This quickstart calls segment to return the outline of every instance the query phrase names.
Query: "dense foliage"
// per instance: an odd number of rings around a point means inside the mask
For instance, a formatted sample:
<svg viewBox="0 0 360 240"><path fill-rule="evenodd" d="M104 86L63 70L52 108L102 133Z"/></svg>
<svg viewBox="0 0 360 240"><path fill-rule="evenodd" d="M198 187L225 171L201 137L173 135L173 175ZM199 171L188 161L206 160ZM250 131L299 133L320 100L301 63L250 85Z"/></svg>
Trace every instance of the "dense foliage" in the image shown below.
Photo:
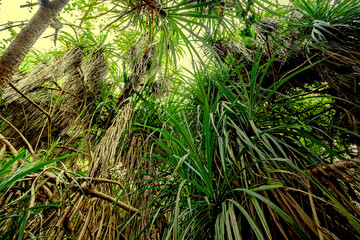
<svg viewBox="0 0 360 240"><path fill-rule="evenodd" d="M117 1L70 1L57 18L65 27L53 36L59 47L45 52L31 50L8 86L2 89L0 112L1 123L0 180L0 239L66 238L80 239L359 239L360 233L360 119L359 79L360 73L360 2L353 0L294 0L285 5L269 1L155 1ZM2 52L16 36L14 23L8 23L5 30L13 35L0 41ZM69 20L72 16L80 16L76 26ZM37 11L33 4L28 3L29 11ZM187 69L183 67L186 61L191 63Z"/></svg>

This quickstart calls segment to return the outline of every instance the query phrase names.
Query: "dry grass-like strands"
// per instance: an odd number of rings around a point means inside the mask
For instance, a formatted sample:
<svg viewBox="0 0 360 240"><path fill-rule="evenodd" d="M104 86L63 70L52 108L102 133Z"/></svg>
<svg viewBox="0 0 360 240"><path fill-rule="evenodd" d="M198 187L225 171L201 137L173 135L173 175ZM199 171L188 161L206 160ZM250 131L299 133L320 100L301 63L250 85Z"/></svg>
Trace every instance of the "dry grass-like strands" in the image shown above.
<svg viewBox="0 0 360 240"><path fill-rule="evenodd" d="M205 54L207 55L211 54L214 55L215 59L219 59L217 58L219 57L221 61L225 61L227 57L233 58L236 59L241 59L245 62L249 63L253 61L253 59L252 52L248 50L245 46L236 42L230 41L230 42L223 40L218 40L211 45L216 54L212 53L208 53L210 52L209 50L205 50Z"/></svg>
<svg viewBox="0 0 360 240"><path fill-rule="evenodd" d="M150 83L146 83L146 84L145 88L150 89L151 94L158 100L160 101L164 98L169 95L169 91L171 90L172 84L171 79L169 80L162 76L161 76L157 78L157 79Z"/></svg>
<svg viewBox="0 0 360 240"><path fill-rule="evenodd" d="M92 161L89 170L88 175L92 177L99 177L97 176L109 177L109 167L114 165L116 150L119 144L120 139L127 127L130 122L132 114L132 108L131 103L127 103L119 112L115 118L112 124L103 137L100 142L96 147L92 155Z"/></svg>
<svg viewBox="0 0 360 240"><path fill-rule="evenodd" d="M104 58L102 54L104 50L105 49L100 49L94 51L90 53L86 59L81 63L81 68L83 72L84 80L85 85L86 85L91 93L96 94L100 91L102 83L106 76L109 70L109 66L107 62Z"/></svg>
<svg viewBox="0 0 360 240"><path fill-rule="evenodd" d="M24 135L35 149L44 148L49 147L50 142L48 138L49 133L52 133L52 137L56 138L60 137L68 143L84 130L91 127L92 123L90 121L82 122L81 117L92 113L94 109L90 103L95 100L95 95L101 93L101 85L107 74L109 69L107 62L102 55L103 50L95 50L89 53L83 61L83 50L79 47L73 47L60 56L49 63L39 63L27 77L15 76L12 83L29 99L26 99L18 93L9 87L4 90L4 103L1 112L4 116L7 119L23 132ZM3 134L7 137L14 138L14 142L20 143L19 137L9 128L5 128ZM66 135L71 129L72 137ZM61 79L59 84L56 80ZM40 112L39 108L45 110ZM34 106L36 103L39 107Z"/></svg>
<svg viewBox="0 0 360 240"><path fill-rule="evenodd" d="M133 60L131 67L132 75L130 83L125 86L123 92L120 96L118 101L118 105L125 104L113 121L112 124L107 130L104 136L92 154L92 160L88 174L93 177L98 176L110 177L110 168L116 165L115 162L115 157L119 143L119 141L126 128L127 124L130 124L132 109L131 104L126 102L128 98L132 95L134 89L138 88L142 83L146 74L148 74L151 69L152 64L154 63L153 70L154 71L158 68L158 64L154 57L156 52L157 44L150 45L145 37L143 37L128 50L129 60ZM110 116L108 120L112 120Z"/></svg>
<svg viewBox="0 0 360 240"><path fill-rule="evenodd" d="M132 75L131 80L132 88L135 89L141 84L145 75L149 73L151 69L152 64L154 64L152 70L154 73L158 68L158 61L154 57L156 53L157 48L157 44L150 44L147 38L143 36L142 38L128 50L128 60L132 61L131 68Z"/></svg>

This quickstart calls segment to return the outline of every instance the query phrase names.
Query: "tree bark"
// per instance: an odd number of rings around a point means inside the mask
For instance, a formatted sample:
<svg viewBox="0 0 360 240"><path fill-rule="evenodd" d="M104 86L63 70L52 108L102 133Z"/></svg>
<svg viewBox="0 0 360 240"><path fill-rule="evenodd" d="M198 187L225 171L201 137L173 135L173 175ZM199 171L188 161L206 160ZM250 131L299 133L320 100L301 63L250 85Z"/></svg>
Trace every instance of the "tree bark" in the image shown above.
<svg viewBox="0 0 360 240"><path fill-rule="evenodd" d="M53 0L50 2L47 0L41 0L41 4L39 9L27 25L24 27L5 51L3 55L0 58L0 89L4 89L8 84L12 77L15 73L29 51L38 39L46 29L49 25L51 21L67 4L71 0Z"/></svg>

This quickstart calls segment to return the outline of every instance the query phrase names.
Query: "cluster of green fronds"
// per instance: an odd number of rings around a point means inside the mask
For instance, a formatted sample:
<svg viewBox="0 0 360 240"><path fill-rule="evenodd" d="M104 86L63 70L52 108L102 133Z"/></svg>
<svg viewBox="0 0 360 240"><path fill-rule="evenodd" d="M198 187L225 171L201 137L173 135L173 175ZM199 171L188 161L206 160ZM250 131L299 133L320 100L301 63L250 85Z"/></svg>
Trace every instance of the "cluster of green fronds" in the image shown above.
<svg viewBox="0 0 360 240"><path fill-rule="evenodd" d="M311 116L298 117L285 114L279 109L291 108L297 101L301 104L302 97L277 103L276 99L284 96L275 91L297 74L307 69L301 69L266 88L260 87L273 61L260 65L261 55L257 55L251 69L244 76L238 75L238 81L233 80L233 74L240 74L243 69L234 65L229 68L207 66L200 73L193 76L194 81L189 79L187 92L177 104L176 108L163 105L149 114L157 114L166 120L166 124L161 128L146 127L151 130L152 150L143 154L144 158L153 167L137 170L137 174L148 176L145 185L133 193L147 195L155 189L156 194L143 210L150 209L148 226L143 230L143 234L148 234L152 228L156 227L162 237L178 239L230 239L247 238L270 239L293 237L297 239L332 238L357 235L359 231L359 195L358 161L340 171L331 170L321 173L315 168L334 164L330 159L336 159L335 164L347 163L341 155L334 151L312 131L320 131L312 125L318 121ZM323 96L312 96L316 100L322 101Z"/></svg>

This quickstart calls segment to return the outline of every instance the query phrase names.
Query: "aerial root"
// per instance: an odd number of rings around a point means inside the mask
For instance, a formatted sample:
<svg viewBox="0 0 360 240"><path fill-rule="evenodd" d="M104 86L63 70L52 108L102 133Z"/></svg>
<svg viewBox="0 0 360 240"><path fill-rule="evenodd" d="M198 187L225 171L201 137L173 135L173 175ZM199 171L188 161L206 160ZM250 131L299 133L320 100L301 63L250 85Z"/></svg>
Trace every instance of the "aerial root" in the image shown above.
<svg viewBox="0 0 360 240"><path fill-rule="evenodd" d="M55 175L54 167L50 167L38 173L30 174L19 180L10 188L6 192L2 198L0 209L10 215L18 209L27 209L18 214L27 220L25 235L30 238L32 233L38 236L48 236L48 239L58 239L54 236L66 236L75 237L79 239L98 239L99 235L105 239L111 239L110 235L115 236L120 234L120 229L114 231L114 226L119 226L132 214L142 217L140 210L126 203L115 197L112 191L118 191L123 189L122 184L108 179L85 177L73 177L65 172L59 172ZM40 212L41 206L46 206Z"/></svg>

